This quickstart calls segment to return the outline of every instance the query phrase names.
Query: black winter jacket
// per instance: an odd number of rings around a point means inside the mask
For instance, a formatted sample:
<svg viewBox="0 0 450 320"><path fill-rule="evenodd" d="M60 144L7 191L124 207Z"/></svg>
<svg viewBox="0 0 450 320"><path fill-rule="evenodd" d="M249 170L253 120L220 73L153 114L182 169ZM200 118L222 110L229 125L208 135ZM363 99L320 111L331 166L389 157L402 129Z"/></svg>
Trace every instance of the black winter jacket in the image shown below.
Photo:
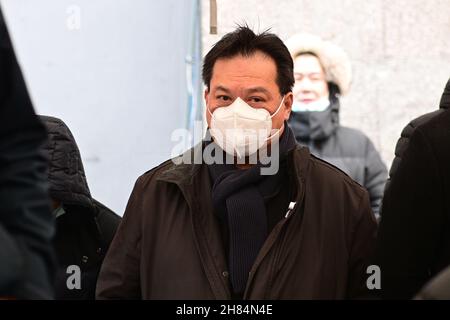
<svg viewBox="0 0 450 320"><path fill-rule="evenodd" d="M441 111L426 115L415 120L407 126L403 133L396 150L397 155L396 164L391 173L391 181L386 190L383 201L383 208L377 243L377 262L381 269L382 297L388 299L408 299L413 297L427 281L450 264L450 109L450 80L441 99Z"/></svg>
<svg viewBox="0 0 450 320"><path fill-rule="evenodd" d="M401 135L396 145L395 152L395 157L389 172L389 178L386 184L385 188L385 192L388 190L392 179L395 175L402 160L402 157L409 144L409 141L411 136L417 127L427 122L436 116L442 113L447 109L450 109L450 80L448 81L440 102L440 108L434 112L428 113L417 118L412 121L402 130Z"/></svg>
<svg viewBox="0 0 450 320"><path fill-rule="evenodd" d="M353 179L368 190L370 196L371 206L375 215L378 216L381 201L387 177L387 169L370 139L360 131L350 128L340 126L339 121L339 111L340 105L337 97L331 97L332 102L328 109L322 112L292 112L289 123L296 136L297 141L303 146L307 146L312 154L336 166L347 174Z"/></svg>
<svg viewBox="0 0 450 320"><path fill-rule="evenodd" d="M116 230L121 218L106 207L91 197L86 178L79 150L72 134L64 122L56 118L40 116L48 131L49 141L45 148L45 152L49 158L50 167L48 177L50 184L50 194L52 199L61 202L66 213L56 218L56 235L54 241L58 263L58 270L56 274L56 299L94 299L97 278L103 259ZM67 280L74 286L75 282L71 276L76 273L67 268L71 266L79 266L81 273L81 289L68 289Z"/></svg>

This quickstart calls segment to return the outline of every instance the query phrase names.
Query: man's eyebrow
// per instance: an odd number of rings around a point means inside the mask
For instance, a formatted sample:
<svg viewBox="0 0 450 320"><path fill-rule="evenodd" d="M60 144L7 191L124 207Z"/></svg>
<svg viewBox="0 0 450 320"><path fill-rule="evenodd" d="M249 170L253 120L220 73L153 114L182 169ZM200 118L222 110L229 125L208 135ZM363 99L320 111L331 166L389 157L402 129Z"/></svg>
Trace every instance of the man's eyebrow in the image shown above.
<svg viewBox="0 0 450 320"><path fill-rule="evenodd" d="M257 87L249 88L245 90L246 94L259 93L263 93L269 96L271 96L271 95L270 91L263 87L259 87L261 86ZM231 94L231 90L221 85L220 85L216 87L215 86L215 91L219 91L220 90L228 94Z"/></svg>
<svg viewBox="0 0 450 320"><path fill-rule="evenodd" d="M227 88L223 86L220 85L215 88L216 91L220 90L225 92L229 94L232 92Z"/></svg>
<svg viewBox="0 0 450 320"><path fill-rule="evenodd" d="M256 93L262 93L266 94L270 96L270 91L263 87L253 87L255 88L250 88L245 90L247 94Z"/></svg>

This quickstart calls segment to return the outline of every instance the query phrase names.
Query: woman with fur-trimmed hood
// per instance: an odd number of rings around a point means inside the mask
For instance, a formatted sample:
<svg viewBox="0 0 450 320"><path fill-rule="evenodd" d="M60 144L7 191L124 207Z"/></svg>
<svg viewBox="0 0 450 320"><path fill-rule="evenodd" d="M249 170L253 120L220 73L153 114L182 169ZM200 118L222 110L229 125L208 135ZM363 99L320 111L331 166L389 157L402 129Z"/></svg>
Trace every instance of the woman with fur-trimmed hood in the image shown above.
<svg viewBox="0 0 450 320"><path fill-rule="evenodd" d="M355 129L340 126L339 121L340 96L348 93L351 82L351 67L349 59L345 52L340 48L315 36L307 34L299 34L290 38L286 43L294 61L295 86L293 90L294 98L289 124L293 130L299 143L308 147L312 153L336 166L345 172L369 191L372 209L377 217L387 177L387 170L372 142L366 135Z"/></svg>

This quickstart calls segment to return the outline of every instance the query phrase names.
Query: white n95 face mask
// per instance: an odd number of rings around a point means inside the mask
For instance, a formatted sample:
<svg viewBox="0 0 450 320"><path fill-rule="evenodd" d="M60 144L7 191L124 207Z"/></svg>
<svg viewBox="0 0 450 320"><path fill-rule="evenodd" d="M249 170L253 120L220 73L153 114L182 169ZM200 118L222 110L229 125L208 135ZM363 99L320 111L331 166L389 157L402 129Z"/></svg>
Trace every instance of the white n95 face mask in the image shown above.
<svg viewBox="0 0 450 320"><path fill-rule="evenodd" d="M279 111L284 101L284 96L281 102L275 113L272 116L265 108L254 108L250 106L239 97L230 105L225 107L218 107L212 114L208 106L207 109L211 116L211 124L210 133L216 143L227 153L240 158L251 155L267 145L267 141L277 134L282 128L278 129L276 133L271 136L272 128L272 119Z"/></svg>

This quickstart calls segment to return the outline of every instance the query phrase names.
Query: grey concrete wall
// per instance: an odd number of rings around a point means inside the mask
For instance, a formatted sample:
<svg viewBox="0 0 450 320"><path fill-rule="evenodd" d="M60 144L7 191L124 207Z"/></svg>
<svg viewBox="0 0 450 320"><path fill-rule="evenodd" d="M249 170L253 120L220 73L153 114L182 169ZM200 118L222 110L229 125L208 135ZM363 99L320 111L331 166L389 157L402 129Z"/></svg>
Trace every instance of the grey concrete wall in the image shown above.
<svg viewBox="0 0 450 320"><path fill-rule="evenodd" d="M209 0L202 0L203 50L205 54L222 35L234 29L236 23L246 22L256 31L262 31L269 27L284 40L298 32L309 32L331 41L345 49L351 58L354 76L352 88L348 96L342 100L341 124L362 130L370 137L389 168L394 155L394 147L402 129L409 121L419 115L436 109L445 84L450 76L450 0L320 0L316 1L304 0L217 0L218 12L218 35L209 35Z"/></svg>

